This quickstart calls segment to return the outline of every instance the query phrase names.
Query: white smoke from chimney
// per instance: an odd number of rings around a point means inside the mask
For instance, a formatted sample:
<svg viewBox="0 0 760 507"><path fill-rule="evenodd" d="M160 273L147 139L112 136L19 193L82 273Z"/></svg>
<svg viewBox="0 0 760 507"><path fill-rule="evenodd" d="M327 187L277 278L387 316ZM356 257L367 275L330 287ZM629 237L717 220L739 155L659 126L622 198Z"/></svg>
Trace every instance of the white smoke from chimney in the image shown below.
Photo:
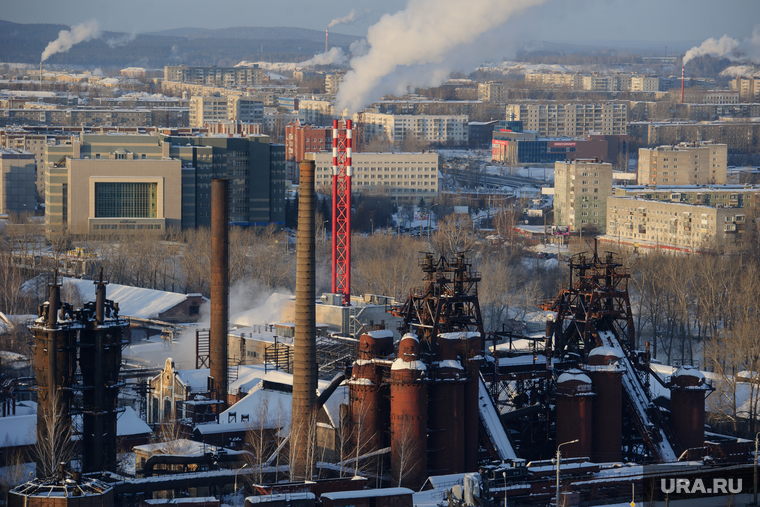
<svg viewBox="0 0 760 507"><path fill-rule="evenodd" d="M342 65L348 63L348 57L340 47L332 47L328 52L319 54L308 60L297 64L298 67L306 67L318 65Z"/></svg>
<svg viewBox="0 0 760 507"><path fill-rule="evenodd" d="M732 61L744 61L749 60L755 63L760 63L760 25L756 25L751 36L741 41L725 35L719 39L710 38L704 41L700 46L696 46L687 51L683 60L683 66L694 58L705 55L727 58Z"/></svg>
<svg viewBox="0 0 760 507"><path fill-rule="evenodd" d="M74 26L70 30L61 30L56 40L49 43L41 55L41 62L45 61L51 56L55 54L68 51L73 46L77 44L100 36L100 30L98 20L91 20Z"/></svg>
<svg viewBox="0 0 760 507"><path fill-rule="evenodd" d="M696 46L687 51L683 59L683 65L684 65L694 58L705 55L721 57L729 55L739 46L740 42L726 35L725 35L719 39L709 38L703 42L700 46Z"/></svg>
<svg viewBox="0 0 760 507"><path fill-rule="evenodd" d="M327 28L331 28L334 26L342 24L349 24L355 22L357 19L357 12L353 8L347 16L333 19L329 24Z"/></svg>
<svg viewBox="0 0 760 507"><path fill-rule="evenodd" d="M453 71L463 71L475 68L489 52L504 51L503 45L490 45L503 34L497 30L511 17L532 6L540 4L545 0L479 0L467 3L464 9L461 0L409 0L406 9L392 15L386 14L368 30L367 39L370 49L366 55L352 58L350 65L353 69L344 76L336 100L336 110L341 111L346 108L351 112L359 111L369 103L387 94L402 95L412 88L424 86L436 86L444 82Z"/></svg>

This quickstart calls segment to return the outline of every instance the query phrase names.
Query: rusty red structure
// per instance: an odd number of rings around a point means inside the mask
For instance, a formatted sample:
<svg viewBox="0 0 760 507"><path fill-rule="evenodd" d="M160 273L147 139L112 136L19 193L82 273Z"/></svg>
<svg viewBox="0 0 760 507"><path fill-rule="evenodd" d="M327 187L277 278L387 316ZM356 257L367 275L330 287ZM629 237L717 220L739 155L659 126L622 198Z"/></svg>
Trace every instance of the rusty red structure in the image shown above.
<svg viewBox="0 0 760 507"><path fill-rule="evenodd" d="M594 395L591 379L578 369L570 369L559 376L557 380L556 397L556 414L557 418L556 439L559 443L578 440L578 442L566 445L563 449L566 457L590 457L592 452Z"/></svg>
<svg viewBox="0 0 760 507"><path fill-rule="evenodd" d="M670 413L674 429L680 439L685 450L704 447L704 441L705 413L705 394L712 389L706 382L705 376L695 368L681 366L671 377L670 388L671 392L670 403Z"/></svg>
<svg viewBox="0 0 760 507"><path fill-rule="evenodd" d="M353 128L351 120L345 120L342 126L340 120L333 120L333 132L332 136L333 148L332 193L332 265L331 282L332 292L342 294L344 306L350 305L351 251L351 193Z"/></svg>
<svg viewBox="0 0 760 507"><path fill-rule="evenodd" d="M593 409L593 433L592 452L590 456L594 462L616 462L622 460L622 431L623 425L622 416L623 412L622 369L619 365L620 358L617 351L608 347L598 347L590 351L588 358L588 364L582 368L591 379L596 396Z"/></svg>
<svg viewBox="0 0 760 507"><path fill-rule="evenodd" d="M213 179L211 183L211 284L210 288L211 306L209 337L209 352L210 374L217 399L222 403L221 411L226 407L227 401L228 379L228 342L229 300L229 187L227 179Z"/></svg>
<svg viewBox="0 0 760 507"><path fill-rule="evenodd" d="M37 385L38 404L37 419L37 439L51 441L57 446L68 445L74 431L71 422L72 412L82 413L82 457L81 466L83 472L116 471L117 439L116 423L118 410L117 401L120 386L119 375L122 357L123 334L129 324L118 316L118 304L106 298L106 284L102 277L96 283L96 300L87 302L79 309L62 300L56 272L50 285L50 299L38 308L38 318L30 328L34 337L33 364ZM38 455L37 478L49 477L58 470L58 463L43 463ZM51 416L59 421L54 429L49 423ZM58 441L66 434L67 441Z"/></svg>

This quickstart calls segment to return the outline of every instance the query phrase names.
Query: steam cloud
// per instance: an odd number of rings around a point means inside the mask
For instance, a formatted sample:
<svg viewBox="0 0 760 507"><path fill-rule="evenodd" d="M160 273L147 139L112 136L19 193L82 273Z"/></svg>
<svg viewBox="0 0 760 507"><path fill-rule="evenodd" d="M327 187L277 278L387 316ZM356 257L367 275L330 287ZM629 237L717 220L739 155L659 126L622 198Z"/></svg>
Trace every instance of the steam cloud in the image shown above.
<svg viewBox="0 0 760 507"><path fill-rule="evenodd" d="M123 46L135 40L136 36L136 33L132 33L128 34L124 34L120 36L110 38L105 41L110 48L114 48L118 47Z"/></svg>
<svg viewBox="0 0 760 507"><path fill-rule="evenodd" d="M700 46L696 46L687 51L683 60L683 66L694 58L705 55L720 57L725 57L732 61L737 61L748 60L756 63L760 63L760 25L756 25L754 29L751 37L740 41L725 35L719 39L711 38L704 41Z"/></svg>
<svg viewBox="0 0 760 507"><path fill-rule="evenodd" d="M481 0L469 3L464 9L460 0L409 0L406 9L392 15L386 14L368 30L367 41L370 48L366 55L351 58L351 68L342 81L336 100L336 110L341 111L347 108L350 113L358 111L367 104L387 94L402 95L414 87L441 85L453 71L474 68L489 51L505 49L499 43L495 49L492 45L499 36L498 29L508 21L510 17L532 6L541 4L544 0Z"/></svg>
<svg viewBox="0 0 760 507"><path fill-rule="evenodd" d="M357 19L357 12L353 8L347 16L333 19L329 24L327 28L331 28L334 26L342 24L349 24L355 22Z"/></svg>
<svg viewBox="0 0 760 507"><path fill-rule="evenodd" d="M56 40L49 43L41 55L41 62L45 61L51 56L55 54L68 51L73 46L77 44L100 36L100 31L99 24L95 19L72 27L71 30L61 30Z"/></svg>
<svg viewBox="0 0 760 507"><path fill-rule="evenodd" d="M332 47L328 52L319 54L308 60L298 64L299 67L305 67L319 65L341 65L347 63L348 58L341 47Z"/></svg>

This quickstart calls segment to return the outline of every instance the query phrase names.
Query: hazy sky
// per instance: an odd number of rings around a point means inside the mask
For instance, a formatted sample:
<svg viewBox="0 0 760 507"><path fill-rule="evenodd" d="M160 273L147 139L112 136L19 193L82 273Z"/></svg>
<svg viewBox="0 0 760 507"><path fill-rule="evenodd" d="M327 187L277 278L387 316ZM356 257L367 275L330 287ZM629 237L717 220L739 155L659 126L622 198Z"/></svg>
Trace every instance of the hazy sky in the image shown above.
<svg viewBox="0 0 760 507"><path fill-rule="evenodd" d="M0 19L22 23L60 23L70 25L97 18L104 30L130 32L147 32L186 27L220 28L236 26L292 26L323 30L333 18L345 16L354 7L362 19L352 25L343 25L333 28L337 32L364 36L367 28L384 14L402 9L407 0L356 0L350 1L318 0L76 0L69 2L58 0L0 0ZM526 13L514 27L524 37L534 40L587 41L597 40L698 41L727 34L735 38L749 37L755 25L760 24L760 0L547 0L543 5ZM479 0L462 0L463 9L469 3Z"/></svg>

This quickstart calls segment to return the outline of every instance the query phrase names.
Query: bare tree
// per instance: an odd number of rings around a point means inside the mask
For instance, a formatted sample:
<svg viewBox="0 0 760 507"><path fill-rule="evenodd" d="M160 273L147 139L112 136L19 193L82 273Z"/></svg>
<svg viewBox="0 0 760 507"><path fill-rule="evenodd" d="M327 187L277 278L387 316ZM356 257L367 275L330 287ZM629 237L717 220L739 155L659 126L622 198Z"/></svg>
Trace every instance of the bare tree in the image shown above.
<svg viewBox="0 0 760 507"><path fill-rule="evenodd" d="M401 434L401 438L393 440L397 451L393 454L397 462L392 463L392 480L399 488L404 484L404 480L418 467L423 464L419 462L419 443L415 438L411 427L412 422L405 419L400 430Z"/></svg>
<svg viewBox="0 0 760 507"><path fill-rule="evenodd" d="M43 418L41 428L38 417L37 440L31 452L38 466L38 478L52 477L56 475L60 463L69 463L77 456L72 439L71 420L65 416L61 406L61 398L57 390L49 393L48 403L40 404L37 409L43 411ZM57 409L51 410L51 406Z"/></svg>

